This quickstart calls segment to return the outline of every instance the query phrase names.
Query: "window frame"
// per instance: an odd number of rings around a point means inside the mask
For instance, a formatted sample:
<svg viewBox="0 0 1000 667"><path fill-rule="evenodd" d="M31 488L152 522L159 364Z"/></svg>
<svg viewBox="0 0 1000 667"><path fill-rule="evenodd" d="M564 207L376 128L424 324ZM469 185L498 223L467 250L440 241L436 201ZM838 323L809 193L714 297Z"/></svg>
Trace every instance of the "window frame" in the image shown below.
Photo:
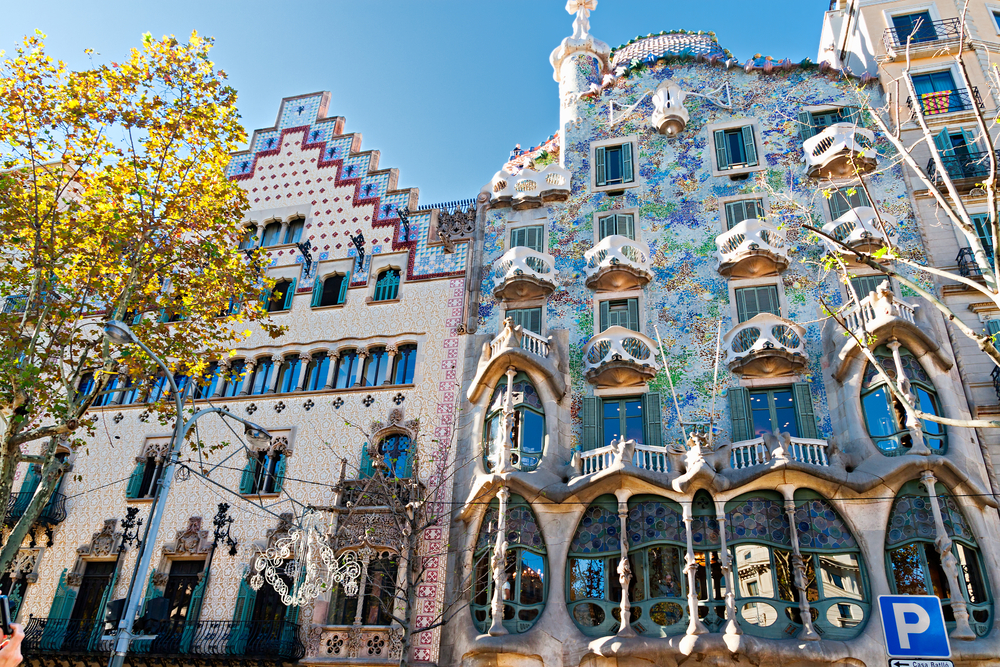
<svg viewBox="0 0 1000 667"><path fill-rule="evenodd" d="M517 224L512 224L507 226L506 231L505 243L508 251L518 247L524 247L538 252L545 253L547 248L547 226L539 221L530 221ZM538 249L530 246L515 246L513 243L515 233L532 228L537 228L540 230L540 241Z"/></svg>
<svg viewBox="0 0 1000 667"><path fill-rule="evenodd" d="M645 296L643 290L639 289L613 293L601 293L598 298L593 298L594 336L600 335L604 331L601 327L601 304L605 302L629 300L635 299L638 304L638 324L639 328L637 332L646 335Z"/></svg>
<svg viewBox="0 0 1000 667"><path fill-rule="evenodd" d="M768 220L770 213L767 195L761 192L761 194L741 195L723 197L719 197L718 201L720 225L720 232L724 234L732 230L733 227L743 221L730 224L729 219L729 206L733 204L754 201L758 202L762 215L759 219ZM746 220L751 218L743 218Z"/></svg>
<svg viewBox="0 0 1000 667"><path fill-rule="evenodd" d="M597 437L598 448L609 444L605 436L605 421L604 411L606 404L619 403L619 433L623 438L627 433L627 423L628 418L625 408L625 403L633 401L638 403L640 413L639 417L642 424L642 439L636 444L645 444L648 439L648 432L650 424L646 414L644 397L641 393L636 395L606 396L599 398L598 430Z"/></svg>
<svg viewBox="0 0 1000 667"><path fill-rule="evenodd" d="M755 118L741 118L706 126L706 149L711 169L712 175L718 177L740 175L766 170L767 168L765 157L762 131L759 120ZM750 126L754 141L756 156L756 165L720 168L716 149L715 136L715 131L725 131L734 130Z"/></svg>
<svg viewBox="0 0 1000 667"><path fill-rule="evenodd" d="M789 384L785 385L754 387L748 388L748 400L752 401L754 395L766 394L768 402L769 420L772 427L771 433L786 432L774 429L778 424L777 409L775 402L775 394L779 392L786 392L791 396L792 402L791 406L795 421L795 427L796 433L791 436L797 439L802 438L803 426L800 422L801 416L794 387ZM752 402L750 404L749 425L755 432ZM761 436L754 434L756 439Z"/></svg>
<svg viewBox="0 0 1000 667"><path fill-rule="evenodd" d="M529 306L513 308L508 308L504 310L503 319L511 317L515 320L515 326L519 324L517 321L518 317L511 314L518 313L523 321L523 314L529 311L538 311L539 330L535 331L525 328L538 336L544 336L546 331L545 324L545 306L542 304L535 306Z"/></svg>
<svg viewBox="0 0 1000 667"><path fill-rule="evenodd" d="M730 280L727 285L729 294L731 323L735 326L740 324L736 290L751 287L758 287L770 285L777 287L780 317L784 319L789 319L789 308L785 295L783 282L780 277L771 277L740 280Z"/></svg>
<svg viewBox="0 0 1000 667"><path fill-rule="evenodd" d="M629 208L627 209L620 209L600 211L593 214L594 241L595 245L600 242L605 238L601 234L601 221L606 218L614 216L632 216L632 233L631 240L638 243L642 241L641 226L641 221L638 208ZM624 237L628 235L616 234Z"/></svg>
<svg viewBox="0 0 1000 667"><path fill-rule="evenodd" d="M639 166L639 134L634 134L626 136L591 142L589 149L590 180L591 192L615 192L632 188L639 187L642 183ZM629 148L632 170L632 180L609 185L598 185L597 162L597 149L602 148L606 149L624 145L629 144Z"/></svg>

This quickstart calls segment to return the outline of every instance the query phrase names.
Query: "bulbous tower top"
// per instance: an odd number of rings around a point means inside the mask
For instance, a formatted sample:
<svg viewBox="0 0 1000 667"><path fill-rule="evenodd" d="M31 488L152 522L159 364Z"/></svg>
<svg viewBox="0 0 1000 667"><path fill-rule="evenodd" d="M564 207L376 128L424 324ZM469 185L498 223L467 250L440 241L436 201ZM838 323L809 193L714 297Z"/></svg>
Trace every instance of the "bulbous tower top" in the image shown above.
<svg viewBox="0 0 1000 667"><path fill-rule="evenodd" d="M568 0L566 6L566 12L576 15L573 23L574 31L572 36L565 38L559 46L550 54L550 62L553 67L553 76L556 81L562 83L562 76L561 71L563 62L569 57L575 54L590 55L600 63L600 73L604 74L610 71L610 64L609 59L611 50L608 45L589 34L589 14L596 9L599 0Z"/></svg>

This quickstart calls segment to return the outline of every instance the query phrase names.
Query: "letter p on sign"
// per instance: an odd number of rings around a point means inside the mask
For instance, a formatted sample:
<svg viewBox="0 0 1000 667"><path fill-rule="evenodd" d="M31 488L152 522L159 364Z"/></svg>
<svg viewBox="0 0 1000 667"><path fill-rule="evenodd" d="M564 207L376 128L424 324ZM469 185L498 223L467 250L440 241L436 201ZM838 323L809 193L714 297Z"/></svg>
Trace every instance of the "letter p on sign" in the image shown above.
<svg viewBox="0 0 1000 667"><path fill-rule="evenodd" d="M889 657L914 658L947 658L951 657L950 646L940 601L936 596L879 596L879 604L887 651Z"/></svg>

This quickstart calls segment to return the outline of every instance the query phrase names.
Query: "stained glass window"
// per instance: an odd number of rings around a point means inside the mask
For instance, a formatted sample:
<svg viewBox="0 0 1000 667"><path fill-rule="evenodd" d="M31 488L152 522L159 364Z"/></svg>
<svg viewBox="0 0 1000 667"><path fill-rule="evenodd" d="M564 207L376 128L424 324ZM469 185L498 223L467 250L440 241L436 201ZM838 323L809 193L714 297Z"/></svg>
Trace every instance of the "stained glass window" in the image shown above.
<svg viewBox="0 0 1000 667"><path fill-rule="evenodd" d="M514 412L511 422L509 436L511 447L511 464L520 470L529 471L538 468L547 440L544 411L540 397L526 374L518 373L513 379L511 387L511 406ZM507 378L503 377L498 383L489 405L484 432L484 463L488 470L492 470L500 453L504 427L503 413L506 403L506 395L508 388Z"/></svg>

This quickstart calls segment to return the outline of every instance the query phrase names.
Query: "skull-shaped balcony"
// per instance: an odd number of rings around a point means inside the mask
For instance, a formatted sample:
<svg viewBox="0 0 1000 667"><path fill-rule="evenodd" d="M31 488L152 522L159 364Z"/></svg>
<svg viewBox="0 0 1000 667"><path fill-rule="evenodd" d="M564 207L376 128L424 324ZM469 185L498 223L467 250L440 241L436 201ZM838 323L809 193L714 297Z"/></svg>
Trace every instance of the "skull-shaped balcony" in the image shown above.
<svg viewBox="0 0 1000 667"><path fill-rule="evenodd" d="M910 336L915 335L931 348L937 346L916 322L916 307L896 296L889 287L889 282L885 281L874 291L864 294L858 294L859 304L850 304L843 316L845 326L861 340L867 340L868 335L872 335L879 339L885 339L900 335L900 329L905 329Z"/></svg>
<svg viewBox="0 0 1000 667"><path fill-rule="evenodd" d="M494 264L494 276L495 286L492 292L496 298L504 300L517 300L543 297L553 292L556 286L557 273L552 256L526 247L514 247L502 255Z"/></svg>
<svg viewBox="0 0 1000 667"><path fill-rule="evenodd" d="M643 287L652 280L650 251L647 244L635 241L623 235L611 235L604 238L584 255L586 262L586 286L597 291L621 291Z"/></svg>
<svg viewBox="0 0 1000 667"><path fill-rule="evenodd" d="M731 371L745 377L771 377L795 373L804 369L808 361L803 338L805 331L802 327L788 320L769 313L760 313L749 320L738 324L723 337L723 344L726 350L726 364Z"/></svg>
<svg viewBox="0 0 1000 667"><path fill-rule="evenodd" d="M621 326L613 326L591 338L584 349L584 370L587 380L598 387L627 387L640 385L654 378L659 368L654 358L655 343L645 335Z"/></svg>
<svg viewBox="0 0 1000 667"><path fill-rule="evenodd" d="M539 172L527 167L516 173L503 170L496 173L491 182L491 207L510 206L516 210L540 207L545 203L568 200L570 192L571 173L553 162Z"/></svg>
<svg viewBox="0 0 1000 667"><path fill-rule="evenodd" d="M875 137L872 131L850 123L843 122L833 124L814 136L804 140L803 145L807 173L811 177L847 177L869 172L877 167L877 157L874 146Z"/></svg>
<svg viewBox="0 0 1000 667"><path fill-rule="evenodd" d="M743 220L716 238L719 260L718 272L726 278L753 278L777 274L783 271L789 264L784 232L771 223L762 219L753 218Z"/></svg>
<svg viewBox="0 0 1000 667"><path fill-rule="evenodd" d="M895 219L884 214L880 216L872 207L863 206L853 208L845 214L823 226L823 231L838 241L842 246L825 239L826 246L833 252L846 253L844 246L855 252L873 253L896 242Z"/></svg>

